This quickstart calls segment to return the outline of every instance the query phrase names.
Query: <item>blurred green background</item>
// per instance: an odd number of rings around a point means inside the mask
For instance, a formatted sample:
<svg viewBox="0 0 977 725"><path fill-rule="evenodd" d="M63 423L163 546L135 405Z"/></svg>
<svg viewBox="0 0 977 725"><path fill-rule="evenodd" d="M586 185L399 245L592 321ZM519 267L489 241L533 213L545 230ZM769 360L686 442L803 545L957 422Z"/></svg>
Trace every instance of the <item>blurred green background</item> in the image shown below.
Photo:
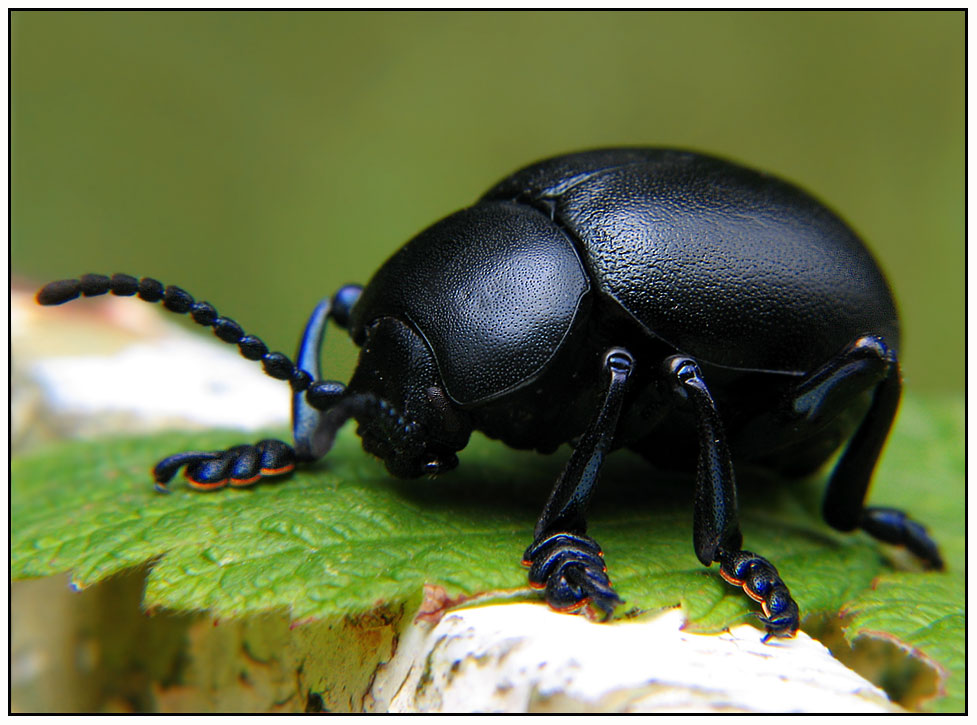
<svg viewBox="0 0 977 725"><path fill-rule="evenodd" d="M603 145L674 145L715 153L788 177L826 201L863 235L890 276L904 320L903 367L910 390L962 390L964 378L964 114L965 15L958 12L786 12L491 13L15 12L11 17L11 266L15 279L39 282L94 271L153 275L208 300L277 349L292 353L306 317L317 300L347 281L365 281L384 259L421 228L471 202L502 176L539 157ZM335 334L327 344L328 377L345 378L353 365L354 348Z"/></svg>

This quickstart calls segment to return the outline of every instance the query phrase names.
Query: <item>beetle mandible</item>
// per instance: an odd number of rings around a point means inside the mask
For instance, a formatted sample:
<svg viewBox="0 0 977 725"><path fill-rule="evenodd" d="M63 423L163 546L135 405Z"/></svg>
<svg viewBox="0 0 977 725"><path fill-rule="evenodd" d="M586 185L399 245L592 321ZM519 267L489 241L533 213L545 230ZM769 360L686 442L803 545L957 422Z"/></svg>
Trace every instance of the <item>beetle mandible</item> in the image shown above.
<svg viewBox="0 0 977 725"><path fill-rule="evenodd" d="M761 604L767 638L794 636L800 610L771 562L741 547L733 462L749 462L789 476L811 473L846 444L827 486L822 515L839 531L862 529L879 540L905 546L932 568L943 567L938 548L923 527L898 510L864 505L870 481L901 396L898 317L888 284L865 246L846 224L816 200L788 182L714 157L672 149L622 148L569 154L535 163L500 181L474 205L446 217L416 236L389 259L366 286L348 285L318 304L308 322L294 363L184 291L149 278L93 275L48 284L37 295L45 306L97 294L135 295L191 317L293 388L293 446L272 439L215 452L187 452L165 458L153 470L161 491L180 469L195 489L248 485L326 456L342 423L353 417L364 449L382 459L392 475L408 478L451 470L475 429L514 447L551 453L568 441L573 447L523 556L530 580L555 610L611 613L620 600L610 584L600 547L587 533L586 512L606 453L627 446L661 468L695 468L693 538L696 557ZM329 320L347 330L362 352L349 384L322 380L319 351Z"/></svg>

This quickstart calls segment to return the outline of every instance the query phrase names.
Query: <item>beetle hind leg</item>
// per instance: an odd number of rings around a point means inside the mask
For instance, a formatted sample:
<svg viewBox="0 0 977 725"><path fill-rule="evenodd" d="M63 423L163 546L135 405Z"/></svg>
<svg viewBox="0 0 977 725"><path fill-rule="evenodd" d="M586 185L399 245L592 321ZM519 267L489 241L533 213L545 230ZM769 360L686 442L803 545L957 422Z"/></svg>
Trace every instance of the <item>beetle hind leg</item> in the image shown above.
<svg viewBox="0 0 977 725"><path fill-rule="evenodd" d="M621 600L611 587L601 549L595 540L586 535L586 508L594 491L602 462L613 441L628 381L634 367L634 359L625 349L613 348L603 356L603 372L606 376L602 403L594 419L577 444L552 493L535 528L534 543L524 552L523 565L530 567L529 580L532 587L545 590L547 603L556 611L577 612L589 607L600 611L606 619Z"/></svg>
<svg viewBox="0 0 977 725"><path fill-rule="evenodd" d="M923 526L898 509L883 507L866 507L865 502L872 474L897 411L901 394L901 374L895 355L880 338L865 337L857 340L842 354L867 356L866 366L880 371L882 378L873 391L872 403L838 463L830 479L823 504L823 513L826 521L834 528L846 532L859 527L878 540L905 547L931 568L942 569L944 565L938 547Z"/></svg>
<svg viewBox="0 0 977 725"><path fill-rule="evenodd" d="M879 507L865 507L865 503L872 475L896 414L901 396L901 377L896 353L880 336L865 335L856 339L836 356L796 386L785 409L774 417L774 424L816 434L838 416L844 414L860 396L871 394L871 402L832 473L823 502L822 511L827 524L840 531L847 532L860 528L878 540L905 547L932 568L941 569L943 564L938 548L924 527L898 509Z"/></svg>

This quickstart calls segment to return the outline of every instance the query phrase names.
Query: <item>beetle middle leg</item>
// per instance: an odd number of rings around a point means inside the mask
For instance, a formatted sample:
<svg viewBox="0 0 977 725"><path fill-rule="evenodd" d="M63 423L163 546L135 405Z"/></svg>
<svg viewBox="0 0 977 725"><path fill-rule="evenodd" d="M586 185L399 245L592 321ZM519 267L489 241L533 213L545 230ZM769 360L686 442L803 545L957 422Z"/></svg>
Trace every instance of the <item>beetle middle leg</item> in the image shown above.
<svg viewBox="0 0 977 725"><path fill-rule="evenodd" d="M621 348L612 348L606 352L603 359L602 372L606 377L601 405L596 415L574 449L552 492L536 525L533 544L524 553L523 564L530 567L529 578L531 586L546 590L546 599L551 607L560 611L578 611L590 604L609 616L620 600L611 587L600 547L595 540L586 535L586 508L592 496L603 460L613 441L628 382L634 367L634 360L629 352Z"/></svg>
<svg viewBox="0 0 977 725"><path fill-rule="evenodd" d="M767 630L764 641L772 637L793 637L799 625L799 609L774 566L766 558L742 549L742 536L738 521L735 480L726 436L712 396L695 360L676 354L665 361L666 374L676 386L676 390L692 405L696 421L699 449L694 498L694 546L697 557L706 567L717 561L720 565L720 574L727 582L742 587L746 594L761 604L763 615L758 615Z"/></svg>

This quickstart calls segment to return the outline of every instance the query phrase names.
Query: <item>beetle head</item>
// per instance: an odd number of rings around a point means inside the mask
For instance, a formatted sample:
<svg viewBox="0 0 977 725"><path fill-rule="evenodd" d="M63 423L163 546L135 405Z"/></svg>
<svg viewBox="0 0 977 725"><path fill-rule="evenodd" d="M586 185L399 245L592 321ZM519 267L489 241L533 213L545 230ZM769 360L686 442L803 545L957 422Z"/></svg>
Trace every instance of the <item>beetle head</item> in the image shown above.
<svg viewBox="0 0 977 725"><path fill-rule="evenodd" d="M362 405L371 407L370 413L355 415L359 423L358 430L364 449L382 459L390 472L399 477L408 478L450 470L458 464L456 452L467 444L472 428L466 413L458 408L447 396L432 354L421 337L406 324L392 317L383 317L369 327L356 370L348 386L346 395L352 400L361 399Z"/></svg>

